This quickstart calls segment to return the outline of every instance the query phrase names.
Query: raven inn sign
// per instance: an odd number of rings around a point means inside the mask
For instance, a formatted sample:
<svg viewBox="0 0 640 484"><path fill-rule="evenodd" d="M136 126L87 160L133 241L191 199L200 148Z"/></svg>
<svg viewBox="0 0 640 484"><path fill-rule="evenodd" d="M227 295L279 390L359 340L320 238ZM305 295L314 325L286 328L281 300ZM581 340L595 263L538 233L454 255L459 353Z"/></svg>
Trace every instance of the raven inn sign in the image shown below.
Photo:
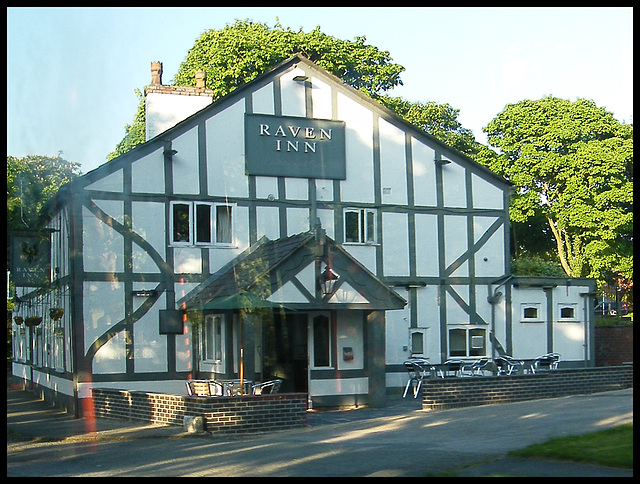
<svg viewBox="0 0 640 484"><path fill-rule="evenodd" d="M345 122L339 121L301 118L289 116L280 116L245 114L246 171L247 175L277 176L287 176L301 178L337 179L342 180L346 178L345 146Z"/></svg>

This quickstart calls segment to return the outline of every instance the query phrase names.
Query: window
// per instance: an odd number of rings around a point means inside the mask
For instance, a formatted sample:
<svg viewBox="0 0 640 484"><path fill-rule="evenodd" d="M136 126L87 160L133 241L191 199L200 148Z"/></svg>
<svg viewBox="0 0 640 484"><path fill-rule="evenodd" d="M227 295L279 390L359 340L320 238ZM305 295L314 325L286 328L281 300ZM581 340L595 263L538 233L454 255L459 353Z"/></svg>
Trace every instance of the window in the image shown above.
<svg viewBox="0 0 640 484"><path fill-rule="evenodd" d="M469 329L453 329L449 330L449 356L454 357L463 357L486 356L486 330L481 328L471 328Z"/></svg>
<svg viewBox="0 0 640 484"><path fill-rule="evenodd" d="M427 328L409 328L410 344L410 352L411 356L426 357L426 332Z"/></svg>
<svg viewBox="0 0 640 484"><path fill-rule="evenodd" d="M346 209L344 213L344 239L345 243L350 243L367 244L376 243L376 211L371 209Z"/></svg>
<svg viewBox="0 0 640 484"><path fill-rule="evenodd" d="M206 361L222 364L224 355L224 348L225 330L222 315L207 315L205 318L205 323L203 327L202 342L202 358Z"/></svg>
<svg viewBox="0 0 640 484"><path fill-rule="evenodd" d="M559 310L559 316L558 321L577 321L576 304L559 304L558 308Z"/></svg>
<svg viewBox="0 0 640 484"><path fill-rule="evenodd" d="M330 319L324 315L320 315L313 318L312 323L313 345L313 367L330 367L330 350L331 338Z"/></svg>
<svg viewBox="0 0 640 484"><path fill-rule="evenodd" d="M521 306L521 322L541 322L541 309L539 303L522 303Z"/></svg>
<svg viewBox="0 0 640 484"><path fill-rule="evenodd" d="M175 245L214 245L231 246L233 242L233 221L232 217L233 205L202 202L171 202L171 242Z"/></svg>

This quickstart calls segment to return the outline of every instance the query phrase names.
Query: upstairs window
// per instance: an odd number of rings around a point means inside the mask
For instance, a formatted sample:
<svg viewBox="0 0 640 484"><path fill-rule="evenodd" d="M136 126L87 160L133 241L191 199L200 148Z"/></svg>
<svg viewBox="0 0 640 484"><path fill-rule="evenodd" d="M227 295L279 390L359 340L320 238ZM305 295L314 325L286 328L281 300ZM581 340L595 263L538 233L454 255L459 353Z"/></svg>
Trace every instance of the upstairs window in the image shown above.
<svg viewBox="0 0 640 484"><path fill-rule="evenodd" d="M202 202L177 202L171 202L171 244L176 245L204 245L233 246L233 205Z"/></svg>
<svg viewBox="0 0 640 484"><path fill-rule="evenodd" d="M376 211L371 209L355 209L351 208L344 211L344 237L345 243L366 244L371 244L376 243Z"/></svg>

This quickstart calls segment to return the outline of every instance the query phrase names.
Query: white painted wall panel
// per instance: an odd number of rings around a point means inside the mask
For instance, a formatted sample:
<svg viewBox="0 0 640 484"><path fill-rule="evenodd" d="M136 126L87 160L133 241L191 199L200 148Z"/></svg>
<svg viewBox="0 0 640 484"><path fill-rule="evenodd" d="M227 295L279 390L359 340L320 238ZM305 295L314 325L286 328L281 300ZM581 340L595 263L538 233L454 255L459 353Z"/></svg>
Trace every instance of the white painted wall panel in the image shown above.
<svg viewBox="0 0 640 484"><path fill-rule="evenodd" d="M405 136L405 132L380 117L379 122L380 164L382 199L382 204L398 204L407 205L406 159Z"/></svg>
<svg viewBox="0 0 640 484"><path fill-rule="evenodd" d="M465 169L456 163L452 161L451 163L444 165L442 169L443 189L443 198L445 207L460 207L462 208L467 206ZM442 159L447 159L444 155Z"/></svg>
<svg viewBox="0 0 640 484"><path fill-rule="evenodd" d="M132 163L132 191L135 193L165 193L165 177L163 147L139 159Z"/></svg>
<svg viewBox="0 0 640 484"><path fill-rule="evenodd" d="M342 94L338 93L337 97L338 111L338 119L346 122L345 134L346 168L346 180L341 182L342 200L346 202L374 202L373 161L373 113L368 109Z"/></svg>
<svg viewBox="0 0 640 484"><path fill-rule="evenodd" d="M295 68L280 77L282 115L287 116L295 116L304 117L306 114L305 91L304 82L294 81L293 78L300 75L304 76L305 72L301 69Z"/></svg>
<svg viewBox="0 0 640 484"><path fill-rule="evenodd" d="M434 277L439 275L439 256L437 230L437 216L434 214L415 214L416 260L416 274L421 277Z"/></svg>
<svg viewBox="0 0 640 484"><path fill-rule="evenodd" d="M244 100L240 100L206 121L206 143L208 189L210 196L248 197L248 178L245 174L244 147Z"/></svg>
<svg viewBox="0 0 640 484"><path fill-rule="evenodd" d="M436 206L436 193L435 170L435 151L430 147L412 137L411 139L412 151L412 166L414 182L414 204L422 206Z"/></svg>
<svg viewBox="0 0 640 484"><path fill-rule="evenodd" d="M274 115L274 102L273 83L270 83L252 93L252 105L253 113L258 114Z"/></svg>
<svg viewBox="0 0 640 484"><path fill-rule="evenodd" d="M195 127L173 140L171 148L178 152L172 157L173 181L173 190L174 194L195 194L199 193L199 183L196 181L199 179L198 154L198 134L197 127Z"/></svg>
<svg viewBox="0 0 640 484"><path fill-rule="evenodd" d="M471 182L472 184L472 188L473 204L474 208L499 209L504 209L504 195L502 190L477 175L473 174Z"/></svg>
<svg viewBox="0 0 640 484"><path fill-rule="evenodd" d="M408 220L407 214L401 213L392 213L386 212L382 214L383 231L382 229L383 239L382 243L383 251L383 272L385 276L407 276L410 274L409 269L409 253Z"/></svg>

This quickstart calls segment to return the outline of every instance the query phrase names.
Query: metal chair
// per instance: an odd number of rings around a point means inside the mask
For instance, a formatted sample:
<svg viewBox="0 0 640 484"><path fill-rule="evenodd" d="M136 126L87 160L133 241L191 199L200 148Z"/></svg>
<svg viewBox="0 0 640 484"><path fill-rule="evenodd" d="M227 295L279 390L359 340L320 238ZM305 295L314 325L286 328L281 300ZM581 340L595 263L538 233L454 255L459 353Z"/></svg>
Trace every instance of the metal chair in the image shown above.
<svg viewBox="0 0 640 484"><path fill-rule="evenodd" d="M491 360L485 357L474 361L470 364L465 364L460 367L460 376L484 376L484 371L486 367L490 364Z"/></svg>
<svg viewBox="0 0 640 484"><path fill-rule="evenodd" d="M442 378L445 378L449 373L453 372L453 376L461 376L461 370L463 365L467 364L467 361L460 359L451 359L446 361L440 365L439 373Z"/></svg>
<svg viewBox="0 0 640 484"><path fill-rule="evenodd" d="M260 395L276 393L278 392L282 381L281 379L276 379L268 381L253 385L252 384L251 391L252 395Z"/></svg>
<svg viewBox="0 0 640 484"><path fill-rule="evenodd" d="M413 394L414 398L417 398L423 381L426 376L430 376L431 374L429 370L433 370L433 368L427 369L428 361L424 359L413 359L405 361L403 364L409 375L409 379L407 383L402 397L405 398L411 385L413 388Z"/></svg>
<svg viewBox="0 0 640 484"><path fill-rule="evenodd" d="M511 375L518 372L524 365L524 361L514 359L510 356L506 355L502 355L495 358L495 362L497 369L497 375Z"/></svg>
<svg viewBox="0 0 640 484"><path fill-rule="evenodd" d="M547 354L540 356L536 358L531 366L531 370L534 374L540 371L544 371L553 370L557 369L560 359L560 354L556 353L547 353Z"/></svg>

